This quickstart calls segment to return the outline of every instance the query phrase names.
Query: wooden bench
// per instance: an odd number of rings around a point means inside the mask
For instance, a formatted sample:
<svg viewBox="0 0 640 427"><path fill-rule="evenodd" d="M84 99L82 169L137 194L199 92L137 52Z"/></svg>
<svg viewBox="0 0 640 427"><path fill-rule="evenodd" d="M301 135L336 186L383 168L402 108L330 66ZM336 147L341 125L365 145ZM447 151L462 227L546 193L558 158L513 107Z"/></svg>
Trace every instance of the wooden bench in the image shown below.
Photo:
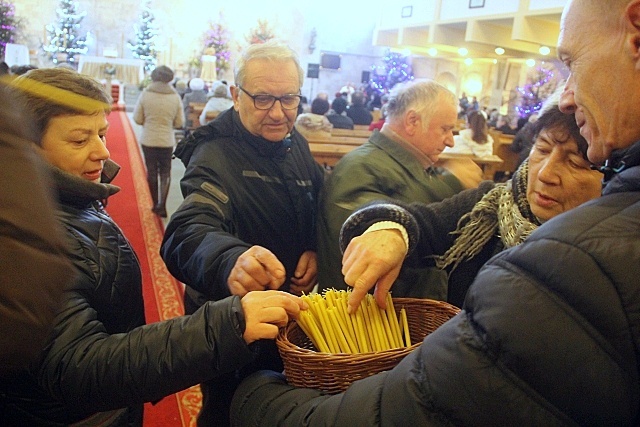
<svg viewBox="0 0 640 427"><path fill-rule="evenodd" d="M188 108L187 106L186 122L185 126L188 130L192 130L200 126L199 117L203 110L206 104L204 103L189 103Z"/></svg>
<svg viewBox="0 0 640 427"><path fill-rule="evenodd" d="M519 159L518 154L511 150L511 146L515 135L504 134L501 132L493 130L489 132L494 141L493 146L493 154L499 156L503 161L502 166L497 169L496 172L503 172L510 175L514 172L518 164Z"/></svg>
<svg viewBox="0 0 640 427"><path fill-rule="evenodd" d="M334 128L330 131L332 136L341 136L360 137L367 138L373 133L367 129L344 129Z"/></svg>
<svg viewBox="0 0 640 427"><path fill-rule="evenodd" d="M337 143L323 142L309 142L309 146L312 154L318 163L322 165L326 168L333 168L343 156L358 147L353 145ZM495 155L487 157L479 157L465 154L443 153L438 158L443 159L470 158L483 170L483 178L489 180L493 180L495 173L503 163L502 159Z"/></svg>
<svg viewBox="0 0 640 427"><path fill-rule="evenodd" d="M359 146L367 142L368 138L363 137L343 136L331 136L330 138L314 137L308 138L308 143L329 144L338 144L355 146Z"/></svg>

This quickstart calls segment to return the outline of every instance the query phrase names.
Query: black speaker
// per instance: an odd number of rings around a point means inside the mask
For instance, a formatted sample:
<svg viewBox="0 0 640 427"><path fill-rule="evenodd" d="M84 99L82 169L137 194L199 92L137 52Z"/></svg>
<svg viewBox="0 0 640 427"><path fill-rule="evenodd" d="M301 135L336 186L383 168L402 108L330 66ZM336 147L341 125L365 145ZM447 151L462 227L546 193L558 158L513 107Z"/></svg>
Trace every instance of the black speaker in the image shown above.
<svg viewBox="0 0 640 427"><path fill-rule="evenodd" d="M361 83L369 83L370 77L370 72L368 71L362 71L361 79Z"/></svg>
<svg viewBox="0 0 640 427"><path fill-rule="evenodd" d="M307 78L318 78L319 76L319 71L320 65L318 64L309 63L308 66L307 74Z"/></svg>

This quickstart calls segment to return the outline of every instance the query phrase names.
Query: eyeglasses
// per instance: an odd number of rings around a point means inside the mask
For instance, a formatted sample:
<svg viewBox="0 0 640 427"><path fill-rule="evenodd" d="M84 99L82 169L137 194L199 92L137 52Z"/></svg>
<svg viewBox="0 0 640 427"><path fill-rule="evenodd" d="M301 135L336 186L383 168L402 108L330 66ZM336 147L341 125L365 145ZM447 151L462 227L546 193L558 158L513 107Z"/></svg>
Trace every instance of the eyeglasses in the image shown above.
<svg viewBox="0 0 640 427"><path fill-rule="evenodd" d="M296 94L287 94L280 97L276 97L268 94L263 94L253 95L240 86L236 86L253 100L255 108L259 110L268 110L273 107L276 101L279 101L283 109L288 110L296 109L301 104L301 96Z"/></svg>

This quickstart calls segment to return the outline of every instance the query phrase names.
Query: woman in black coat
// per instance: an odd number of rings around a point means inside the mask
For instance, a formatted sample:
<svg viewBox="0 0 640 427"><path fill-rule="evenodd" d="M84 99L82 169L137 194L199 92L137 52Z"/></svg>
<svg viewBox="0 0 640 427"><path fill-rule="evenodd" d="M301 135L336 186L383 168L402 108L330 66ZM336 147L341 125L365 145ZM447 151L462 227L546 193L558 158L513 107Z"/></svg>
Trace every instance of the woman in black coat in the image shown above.
<svg viewBox="0 0 640 427"><path fill-rule="evenodd" d="M51 166L59 203L57 216L66 233L73 262L80 273L78 280L69 283L47 344L35 364L0 385L0 425L64 425L82 422L86 425L142 425L142 405L240 367L252 361L253 355L251 344L256 340L275 337L280 326L303 305L296 296L277 291L251 292L242 298L232 297L216 302L208 302L192 315L145 325L140 269L138 260L129 242L103 208L108 197L120 189L109 183L119 168L110 160L105 138L111 101L100 83L87 76L62 68L34 69L15 81L14 85L20 89L29 109L34 112L40 133L39 150Z"/></svg>

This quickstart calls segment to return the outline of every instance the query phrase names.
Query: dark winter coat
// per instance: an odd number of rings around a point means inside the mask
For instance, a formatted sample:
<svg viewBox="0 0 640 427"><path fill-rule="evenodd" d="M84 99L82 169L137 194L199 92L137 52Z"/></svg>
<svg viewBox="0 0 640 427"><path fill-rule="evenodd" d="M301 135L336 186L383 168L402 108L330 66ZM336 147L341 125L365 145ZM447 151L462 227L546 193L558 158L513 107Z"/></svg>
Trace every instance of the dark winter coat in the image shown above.
<svg viewBox="0 0 640 427"><path fill-rule="evenodd" d="M138 260L125 236L104 210L101 201L117 191L117 187L87 181L56 169L54 176L59 195L60 208L57 215L67 234L73 262L81 274L79 278L63 296L62 306L53 323L53 333L39 359L31 368L0 384L0 425L41 426L66 425L90 417L89 425L141 425L143 403L158 400L165 396L212 378L220 373L229 372L251 361L253 355L243 338L245 325L239 298L235 297L216 303L208 303L193 315L145 326L141 276Z"/></svg>
<svg viewBox="0 0 640 427"><path fill-rule="evenodd" d="M640 194L640 141L629 149L616 153L608 171L610 179L601 197L556 217L539 227L523 244L500 253L484 266L467 294L464 310L425 339L421 346L409 355L394 369L354 383L345 393L330 397L309 389L294 390L279 374L257 374L246 380L237 391L232 409L235 425L335 425L346 426L399 425L540 426L573 425L636 426L640 424Z"/></svg>
<svg viewBox="0 0 640 427"><path fill-rule="evenodd" d="M231 109L222 113L213 121L197 130L177 147L176 154L187 167L180 186L185 200L168 223L161 250L162 256L171 273L191 288L203 294L206 299L218 300L230 295L226 280L239 256L253 245L263 246L273 252L285 267L287 279L281 290L288 289L300 256L306 251L316 249L315 227L318 194L323 182L323 170L313 159L306 141L294 130L290 138L275 143L250 134L241 123L237 112Z"/></svg>

